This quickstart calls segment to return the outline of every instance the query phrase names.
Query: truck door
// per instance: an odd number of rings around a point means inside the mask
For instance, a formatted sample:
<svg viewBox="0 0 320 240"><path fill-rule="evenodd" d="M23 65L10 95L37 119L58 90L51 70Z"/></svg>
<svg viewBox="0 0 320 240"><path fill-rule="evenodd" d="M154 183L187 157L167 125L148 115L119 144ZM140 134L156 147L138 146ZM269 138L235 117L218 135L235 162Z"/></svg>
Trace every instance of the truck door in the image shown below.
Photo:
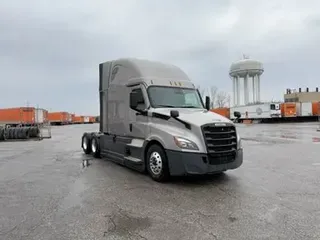
<svg viewBox="0 0 320 240"><path fill-rule="evenodd" d="M128 109L130 109L129 126L130 136L134 138L146 139L148 128L148 118L147 114L140 113L130 108ZM144 87L140 85L137 86L133 87L132 86L131 91L141 95L141 96L144 101L143 102L139 104L137 108L140 110L145 110L148 106L147 95Z"/></svg>

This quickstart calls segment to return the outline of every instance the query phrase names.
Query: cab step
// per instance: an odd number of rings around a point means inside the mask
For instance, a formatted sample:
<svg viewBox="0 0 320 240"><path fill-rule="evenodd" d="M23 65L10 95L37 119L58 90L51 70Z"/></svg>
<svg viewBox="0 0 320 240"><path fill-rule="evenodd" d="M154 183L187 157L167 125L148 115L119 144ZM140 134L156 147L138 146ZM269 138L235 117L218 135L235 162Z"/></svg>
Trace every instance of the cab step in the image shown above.
<svg viewBox="0 0 320 240"><path fill-rule="evenodd" d="M143 162L141 159L130 156L126 156L125 158L124 156L125 160L126 160L136 164L142 164Z"/></svg>

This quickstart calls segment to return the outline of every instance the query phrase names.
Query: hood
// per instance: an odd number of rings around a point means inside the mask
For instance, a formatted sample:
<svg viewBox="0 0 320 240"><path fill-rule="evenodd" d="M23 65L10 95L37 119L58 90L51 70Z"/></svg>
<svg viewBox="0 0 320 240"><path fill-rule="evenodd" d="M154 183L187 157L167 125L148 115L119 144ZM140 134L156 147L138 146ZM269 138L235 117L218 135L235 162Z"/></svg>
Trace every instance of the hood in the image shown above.
<svg viewBox="0 0 320 240"><path fill-rule="evenodd" d="M197 125L200 126L209 123L215 123L220 122L229 123L233 123L232 121L220 115L204 109L200 109L174 108L158 108L153 110L153 112L170 116L170 112L171 110L175 110L179 111L179 119L180 119L189 123L193 125Z"/></svg>

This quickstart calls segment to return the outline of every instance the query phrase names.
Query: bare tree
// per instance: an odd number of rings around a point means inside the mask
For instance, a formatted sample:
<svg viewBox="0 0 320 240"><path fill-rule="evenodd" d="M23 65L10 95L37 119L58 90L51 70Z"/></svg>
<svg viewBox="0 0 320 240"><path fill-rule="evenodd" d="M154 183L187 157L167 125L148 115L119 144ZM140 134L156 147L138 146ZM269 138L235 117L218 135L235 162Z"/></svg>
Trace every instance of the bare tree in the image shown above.
<svg viewBox="0 0 320 240"><path fill-rule="evenodd" d="M201 88L201 87L199 84L197 88L202 98L204 98L204 95L205 89Z"/></svg>
<svg viewBox="0 0 320 240"><path fill-rule="evenodd" d="M227 93L223 91L220 91L216 96L216 105L218 108L225 107L229 105L230 105L230 95Z"/></svg>
<svg viewBox="0 0 320 240"><path fill-rule="evenodd" d="M211 109L215 107L216 100L218 89L216 86L212 86L210 89L210 97L211 101L210 106Z"/></svg>

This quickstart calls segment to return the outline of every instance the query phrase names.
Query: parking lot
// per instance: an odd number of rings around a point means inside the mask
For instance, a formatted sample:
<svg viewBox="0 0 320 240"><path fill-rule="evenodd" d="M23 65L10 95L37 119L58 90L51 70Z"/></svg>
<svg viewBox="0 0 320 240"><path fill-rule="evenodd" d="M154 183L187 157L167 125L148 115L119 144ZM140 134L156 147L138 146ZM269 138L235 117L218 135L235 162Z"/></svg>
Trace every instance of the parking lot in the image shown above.
<svg viewBox="0 0 320 240"><path fill-rule="evenodd" d="M275 124L239 125L238 130L243 138L244 156L244 164L238 169L226 172L223 176L188 178L177 178L166 184L154 182L147 176L105 160L89 158L83 155L80 143L81 134L86 131L97 131L98 125L80 125L52 127L52 138L38 142L28 142L0 143L0 239L8 240L25 239L48 239L52 240L89 239L243 239L320 239L320 132L316 131L318 125L313 123L301 124Z"/></svg>

